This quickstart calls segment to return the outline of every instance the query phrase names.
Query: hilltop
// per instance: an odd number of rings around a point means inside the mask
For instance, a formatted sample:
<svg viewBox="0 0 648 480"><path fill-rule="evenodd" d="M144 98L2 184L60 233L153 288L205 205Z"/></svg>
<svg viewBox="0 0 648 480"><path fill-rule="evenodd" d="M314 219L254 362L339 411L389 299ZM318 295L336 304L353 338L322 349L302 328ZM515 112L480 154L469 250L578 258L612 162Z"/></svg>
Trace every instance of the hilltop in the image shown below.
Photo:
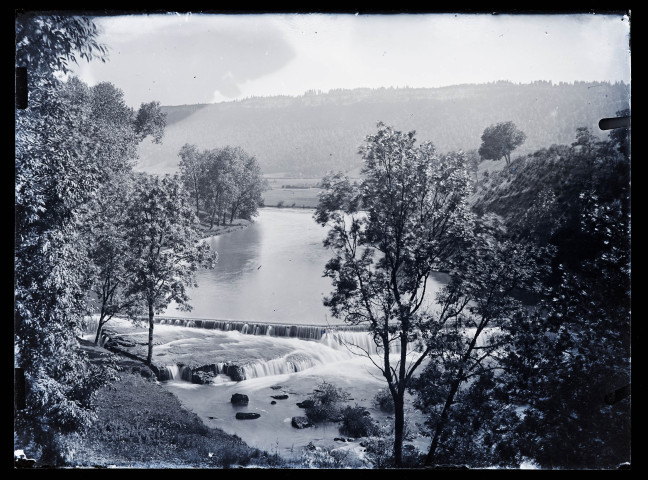
<svg viewBox="0 0 648 480"><path fill-rule="evenodd" d="M313 91L297 97L282 96L249 98L244 100L211 104L172 106L163 107L168 119L164 142L159 145L148 142L140 144L138 170L161 174L177 172L178 152L185 143L195 144L201 149L221 147L226 145L239 146L257 158L265 174L282 174L286 177L320 177L329 170L356 171L362 161L356 152L366 136L374 132L378 120L404 131L416 130L418 142L432 141L440 152L478 149L484 128L496 122L511 120L527 134L527 141L514 154L523 155L554 144L569 144L577 127L586 126L602 139L608 135L597 128L600 118L614 116L617 111L629 106L629 86L623 83L594 83L582 82L553 84L544 80L528 84L515 84L507 82L434 88L397 88L334 90L324 93Z"/></svg>

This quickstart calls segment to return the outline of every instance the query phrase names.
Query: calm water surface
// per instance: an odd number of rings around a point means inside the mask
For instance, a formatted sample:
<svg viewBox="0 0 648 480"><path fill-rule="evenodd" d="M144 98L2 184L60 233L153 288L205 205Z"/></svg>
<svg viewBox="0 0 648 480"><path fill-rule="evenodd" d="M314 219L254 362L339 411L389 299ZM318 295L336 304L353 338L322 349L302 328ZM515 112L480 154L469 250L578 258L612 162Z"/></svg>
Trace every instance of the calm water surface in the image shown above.
<svg viewBox="0 0 648 480"><path fill-rule="evenodd" d="M280 323L313 325L342 324L343 321L333 318L322 302L324 297L332 291L330 279L323 277L324 266L334 253L323 247L322 242L328 230L318 225L313 219L314 210L263 208L252 224L246 228L208 239L210 246L220 255L215 269L199 271L197 275L198 287L189 291L193 311L181 312L172 307L164 314L181 317L207 318L265 323ZM447 281L445 274L433 273L428 281L426 297L431 301L442 284Z"/></svg>
<svg viewBox="0 0 648 480"><path fill-rule="evenodd" d="M219 258L215 269L199 271L197 278L199 287L189 291L193 308L192 312L180 312L172 307L165 314L186 317L227 319L260 322L314 324L342 323L332 317L322 303L323 297L332 290L330 279L322 277L325 264L333 254L321 245L327 231L313 220L313 210L263 208L253 224L244 229L208 239L211 247L218 252Z"/></svg>

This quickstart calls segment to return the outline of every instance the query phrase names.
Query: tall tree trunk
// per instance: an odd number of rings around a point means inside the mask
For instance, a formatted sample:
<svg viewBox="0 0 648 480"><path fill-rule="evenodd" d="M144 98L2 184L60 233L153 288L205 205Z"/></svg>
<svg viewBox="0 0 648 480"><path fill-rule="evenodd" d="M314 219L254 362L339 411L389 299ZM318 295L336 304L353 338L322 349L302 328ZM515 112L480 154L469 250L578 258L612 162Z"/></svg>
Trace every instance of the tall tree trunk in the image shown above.
<svg viewBox="0 0 648 480"><path fill-rule="evenodd" d="M210 220L210 224L209 229L210 229L210 231L214 224L214 220L216 212L216 208L214 207L212 210L212 212Z"/></svg>
<svg viewBox="0 0 648 480"><path fill-rule="evenodd" d="M440 437L446 424L449 412L459 385L461 376L459 376L453 384L450 392L447 398L441 415L436 425L435 434L425 461L425 466L432 466L434 465L436 450L440 441ZM462 371L459 375L463 375Z"/></svg>
<svg viewBox="0 0 648 480"><path fill-rule="evenodd" d="M101 319L100 317L99 321L95 338L94 343L96 345L98 345L103 326L105 323L104 321L103 324Z"/></svg>
<svg viewBox="0 0 648 480"><path fill-rule="evenodd" d="M404 427L405 423L404 414L404 396L399 390L398 394L394 400L394 463L397 468L402 466L402 452L404 436Z"/></svg>
<svg viewBox="0 0 648 480"><path fill-rule="evenodd" d="M149 301L149 324L148 347L148 353L146 363L146 365L151 366L153 349L153 344L154 322L154 317L153 302Z"/></svg>
<svg viewBox="0 0 648 480"><path fill-rule="evenodd" d="M232 206L229 223L231 225L233 221L236 211L235 207L233 206Z"/></svg>

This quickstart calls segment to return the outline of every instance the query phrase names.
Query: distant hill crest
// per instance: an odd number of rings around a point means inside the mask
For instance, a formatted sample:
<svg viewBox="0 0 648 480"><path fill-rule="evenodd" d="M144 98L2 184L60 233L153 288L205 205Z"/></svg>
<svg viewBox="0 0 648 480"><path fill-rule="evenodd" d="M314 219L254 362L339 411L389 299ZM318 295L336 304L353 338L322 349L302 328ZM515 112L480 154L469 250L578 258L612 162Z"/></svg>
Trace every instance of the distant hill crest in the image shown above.
<svg viewBox="0 0 648 480"><path fill-rule="evenodd" d="M319 177L331 170L349 171L360 167L361 159L357 152L365 137L375 132L377 122L382 121L401 131L416 130L418 142L431 140L440 152L478 149L484 128L500 121L513 121L527 136L526 142L514 154L520 155L556 144L572 143L577 127L588 126L595 135L605 139L607 133L599 130L597 121L629 106L629 86L623 83L591 82L557 83L539 81L528 84L517 84L502 81L484 84L468 84L435 88L381 88L335 89L328 92L309 91L300 96L253 97L237 101L194 105L164 106L169 118L163 144L141 143L137 169L160 174L177 172L179 149L187 142L203 150L227 145L239 146L257 158L263 171L268 174L280 172L292 177Z"/></svg>

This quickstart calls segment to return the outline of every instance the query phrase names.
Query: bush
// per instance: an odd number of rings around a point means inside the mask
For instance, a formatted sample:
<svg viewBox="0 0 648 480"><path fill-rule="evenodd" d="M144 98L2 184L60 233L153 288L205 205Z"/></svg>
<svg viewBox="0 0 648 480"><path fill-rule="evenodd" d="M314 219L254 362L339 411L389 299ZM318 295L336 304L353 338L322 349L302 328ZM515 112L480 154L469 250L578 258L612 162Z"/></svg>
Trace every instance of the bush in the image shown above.
<svg viewBox="0 0 648 480"><path fill-rule="evenodd" d="M300 468L304 467L309 468L335 469L344 468L363 468L367 466L366 462L359 458L357 454L350 450L335 449L331 450L315 446L311 443L303 449L300 460Z"/></svg>
<svg viewBox="0 0 648 480"><path fill-rule="evenodd" d="M320 383L308 399L312 402L312 406L306 408L306 415L312 422L335 421L342 421L341 408L341 403L348 401L350 397L349 393L327 382Z"/></svg>
<svg viewBox="0 0 648 480"><path fill-rule="evenodd" d="M375 423L366 409L356 404L355 408L347 406L342 412L342 424L340 427L339 431L344 435L356 438L370 436L378 434L378 427Z"/></svg>
<svg viewBox="0 0 648 480"><path fill-rule="evenodd" d="M382 389L375 394L373 401L374 405L382 411L389 413L394 413L394 408L393 397L388 389Z"/></svg>

